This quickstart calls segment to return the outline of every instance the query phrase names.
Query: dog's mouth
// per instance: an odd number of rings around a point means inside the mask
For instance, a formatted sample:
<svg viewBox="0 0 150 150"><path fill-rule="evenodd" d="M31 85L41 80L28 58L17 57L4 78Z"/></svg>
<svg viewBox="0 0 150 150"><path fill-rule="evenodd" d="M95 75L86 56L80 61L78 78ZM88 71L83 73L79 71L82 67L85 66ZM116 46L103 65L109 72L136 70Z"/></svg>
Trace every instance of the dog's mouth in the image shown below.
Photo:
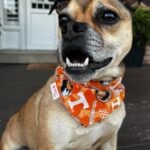
<svg viewBox="0 0 150 150"><path fill-rule="evenodd" d="M64 50L62 54L63 60L65 62L66 66L66 71L69 73L79 74L86 73L86 71L94 71L98 69L100 69L104 67L105 67L110 64L113 58L111 57L109 57L101 61L94 61L94 58L88 53L84 51L75 49L71 49L67 50Z"/></svg>

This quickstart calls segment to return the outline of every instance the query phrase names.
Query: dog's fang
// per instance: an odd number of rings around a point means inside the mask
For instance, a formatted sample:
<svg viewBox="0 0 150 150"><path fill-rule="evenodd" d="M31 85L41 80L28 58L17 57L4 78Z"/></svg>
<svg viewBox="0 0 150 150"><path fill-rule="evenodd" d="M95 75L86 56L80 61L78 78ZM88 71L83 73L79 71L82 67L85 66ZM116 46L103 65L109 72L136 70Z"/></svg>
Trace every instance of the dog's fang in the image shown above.
<svg viewBox="0 0 150 150"><path fill-rule="evenodd" d="M70 67L72 66L72 64L67 56L66 60L66 64Z"/></svg>
<svg viewBox="0 0 150 150"><path fill-rule="evenodd" d="M85 66L88 66L89 62L89 58L87 57L84 63Z"/></svg>

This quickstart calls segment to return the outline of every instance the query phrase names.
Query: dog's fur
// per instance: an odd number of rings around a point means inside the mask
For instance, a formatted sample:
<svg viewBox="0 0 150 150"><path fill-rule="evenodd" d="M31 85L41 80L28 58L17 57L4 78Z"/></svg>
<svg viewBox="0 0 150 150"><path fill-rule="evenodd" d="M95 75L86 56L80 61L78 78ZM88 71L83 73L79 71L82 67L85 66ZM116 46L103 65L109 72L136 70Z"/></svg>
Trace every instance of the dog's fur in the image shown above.
<svg viewBox="0 0 150 150"><path fill-rule="evenodd" d="M126 0L87 0L57 0L53 8L57 10L59 17L59 22L61 30L64 30L64 26L66 22L72 27L72 24L76 24L76 31L68 31L66 32L62 31L62 39L60 44L59 53L60 61L70 79L82 83L92 80L104 81L123 76L125 70L121 62L130 49L132 41L132 23L130 14L127 8L122 4L124 3L129 6L132 5ZM123 102L120 107L101 122L86 128L77 123L66 110L60 100L53 101L53 99L50 90L50 86L55 80L55 75L48 80L48 81L43 88L42 88L30 98L20 111L10 118L1 140L1 150L16 150L23 146L27 146L31 150L70 150L68 149L81 150L88 149L93 150L98 148L102 150L117 150L117 133L120 128L125 115L125 108ZM82 70L81 68L73 69L68 69L64 58L71 54L74 55L87 55L92 59L92 63L99 64L100 68L87 67ZM111 9L118 16L118 20L114 23L110 25L103 22L97 13ZM102 64L104 60L109 58L111 58L107 65ZM67 19L71 22L69 24ZM81 26L83 30L79 29Z"/></svg>

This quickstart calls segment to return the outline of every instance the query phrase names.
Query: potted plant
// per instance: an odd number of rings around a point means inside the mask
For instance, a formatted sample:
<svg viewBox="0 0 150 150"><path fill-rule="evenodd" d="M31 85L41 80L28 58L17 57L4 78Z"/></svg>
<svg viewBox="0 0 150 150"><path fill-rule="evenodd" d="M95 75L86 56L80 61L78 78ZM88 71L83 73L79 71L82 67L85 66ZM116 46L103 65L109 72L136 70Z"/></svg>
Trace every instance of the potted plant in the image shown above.
<svg viewBox="0 0 150 150"><path fill-rule="evenodd" d="M145 48L146 44L150 39L150 9L139 8L134 11L132 11L133 23L133 42L131 50L125 59L126 60L124 60L127 67L139 67L143 65L143 60L145 52Z"/></svg>

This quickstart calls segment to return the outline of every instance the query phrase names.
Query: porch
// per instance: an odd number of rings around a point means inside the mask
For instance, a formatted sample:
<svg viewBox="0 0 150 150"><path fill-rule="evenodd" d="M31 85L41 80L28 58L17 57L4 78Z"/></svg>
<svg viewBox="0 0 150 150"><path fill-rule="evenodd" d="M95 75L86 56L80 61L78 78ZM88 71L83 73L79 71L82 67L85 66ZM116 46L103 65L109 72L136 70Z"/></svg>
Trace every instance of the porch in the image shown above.
<svg viewBox="0 0 150 150"><path fill-rule="evenodd" d="M127 69L126 74L124 79L124 83L126 87L126 98L125 102L126 104L127 116L119 133L119 146L118 150L149 150L150 148L150 100L150 91L149 93L150 87L150 65L139 68L133 68ZM4 129L5 124L10 116L16 112L25 102L29 96L30 96L41 87L44 85L47 80L54 72L56 64L48 64L41 66L36 67L33 65L34 67L26 65L17 65L1 64L0 67L0 125L0 136Z"/></svg>

